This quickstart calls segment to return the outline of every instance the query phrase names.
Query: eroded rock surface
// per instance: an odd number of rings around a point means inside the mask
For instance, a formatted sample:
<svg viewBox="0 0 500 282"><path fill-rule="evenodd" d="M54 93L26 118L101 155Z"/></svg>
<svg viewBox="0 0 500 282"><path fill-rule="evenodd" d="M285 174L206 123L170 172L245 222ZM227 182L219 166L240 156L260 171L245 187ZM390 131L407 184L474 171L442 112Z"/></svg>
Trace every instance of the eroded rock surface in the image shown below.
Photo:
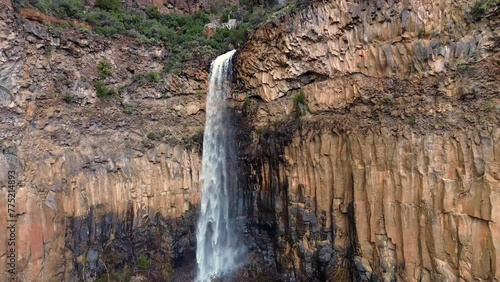
<svg viewBox="0 0 500 282"><path fill-rule="evenodd" d="M235 93L235 100L245 101L236 107L246 119L251 134L241 133L241 140L250 139L243 146L249 167L248 186L253 212L250 217L257 243L252 247L259 252L274 252L278 269L291 281L306 281L312 277L330 281L485 281L500 279L499 264L498 194L500 190L499 134L500 130L498 6L490 7L479 22L470 20L470 11L474 1L314 1L309 5L264 24L255 30L237 55L235 68L241 92Z"/></svg>
<svg viewBox="0 0 500 282"><path fill-rule="evenodd" d="M335 84L338 77L357 73L370 77L406 77L416 75L432 75L454 69L462 65L488 57L498 37L498 13L491 15L492 24L479 26L467 20L474 1L348 1L344 0L327 2L315 1L310 5L265 24L256 30L236 57L236 70L241 83L245 89L256 89L256 94L266 101L274 100L285 95L288 91L310 84L320 86L325 83ZM344 95L351 96L356 94L356 84L352 84L344 90Z"/></svg>
<svg viewBox="0 0 500 282"><path fill-rule="evenodd" d="M52 31L40 23L23 20L9 9L1 8L0 13L0 111L2 116L0 126L0 197L7 199L7 170L16 171L18 184L16 199L17 227L16 231L17 277L19 281L93 281L102 276L115 280L133 273L161 281L172 275L174 267L186 266L194 261L196 209L199 203L200 133L203 129L204 94L209 62L203 62L179 75L161 74L167 54L161 47L141 45L126 38L110 40L79 30ZM117 92L111 97L98 97L96 90L97 80ZM1 280L5 278L7 249L0 248ZM105 76L98 72L98 64L103 61L109 62L111 74ZM0 217L5 223L7 218L7 200L0 203ZM161 79L157 82L146 79L149 72L156 72ZM1 231L0 245L5 246L8 233ZM191 266L186 272L186 276L192 275ZM148 269L138 267L141 261Z"/></svg>
<svg viewBox="0 0 500 282"><path fill-rule="evenodd" d="M500 132L498 9L490 9L480 23L467 20L472 1L313 1L309 6L258 27L236 58L236 81L240 88L232 105L239 128L240 184L234 209L245 215L239 227L247 232L249 250L283 275L287 281L305 281L314 278L324 281L370 280L379 281L487 281L500 279L499 250ZM193 262L195 209L199 201L200 140L203 124L208 61L186 66L180 75L163 74L159 82L147 81L148 72L161 73L169 54L162 47L142 45L123 37L110 40L77 30L54 32L44 26L19 19L9 10L0 10L0 172L1 198L6 198L6 170L15 169L22 184L18 189L18 277L20 281L92 280L132 268L136 281L171 278L171 267ZM200 2L180 3L153 1L163 9L194 11ZM97 97L96 80L118 91L113 101ZM112 74L104 78L96 67L101 60L110 62ZM151 261L153 271L145 271L136 265L141 257ZM0 272L5 272L5 253L0 253ZM5 202L0 203L0 218L7 218ZM303 94L304 102L296 102L292 97ZM8 236L0 231L0 245ZM126 5L139 5L131 0Z"/></svg>
<svg viewBox="0 0 500 282"><path fill-rule="evenodd" d="M385 129L364 134L339 134L331 131L307 132L292 137L286 146L277 146L276 154L263 154L254 166L254 176L259 186L255 197L257 209L275 220L277 262L290 279L302 280L314 276L333 281L346 281L349 277L356 280L403 281L485 281L500 277L499 252L500 235L498 226L500 181L499 128L490 131L480 130L467 132L398 135Z"/></svg>

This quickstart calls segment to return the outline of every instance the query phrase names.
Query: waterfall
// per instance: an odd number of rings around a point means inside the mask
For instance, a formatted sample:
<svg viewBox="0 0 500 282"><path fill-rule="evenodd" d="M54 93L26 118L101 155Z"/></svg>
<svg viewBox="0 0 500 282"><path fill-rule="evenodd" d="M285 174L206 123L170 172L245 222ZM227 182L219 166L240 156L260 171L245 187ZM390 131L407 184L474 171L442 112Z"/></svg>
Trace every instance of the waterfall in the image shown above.
<svg viewBox="0 0 500 282"><path fill-rule="evenodd" d="M207 281L211 276L225 274L231 271L238 263L244 252L244 247L238 242L235 228L234 215L230 217L231 194L236 188L236 176L233 132L231 128L231 121L227 112L226 103L226 97L230 90L231 60L236 50L233 50L216 58L212 63L209 82L209 90L207 95L206 114L206 122L204 134L201 178L202 188L201 208L196 233L197 245L196 256L198 267L198 281Z"/></svg>

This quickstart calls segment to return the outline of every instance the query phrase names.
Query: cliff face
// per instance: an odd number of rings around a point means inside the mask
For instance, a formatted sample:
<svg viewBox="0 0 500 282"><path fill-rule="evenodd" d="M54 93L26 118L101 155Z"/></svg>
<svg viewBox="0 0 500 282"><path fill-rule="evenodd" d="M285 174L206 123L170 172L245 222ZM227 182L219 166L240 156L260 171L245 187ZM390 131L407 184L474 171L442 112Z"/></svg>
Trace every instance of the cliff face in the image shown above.
<svg viewBox="0 0 500 282"><path fill-rule="evenodd" d="M290 278L302 279L315 276L344 282L349 277L359 280L404 281L427 281L488 280L500 277L499 268L499 200L498 195L500 187L499 145L500 131L496 128L490 131L484 130L465 132L399 135L384 129L363 134L333 132L329 130L303 132L294 135L286 146L277 146L276 154L263 154L255 163L253 176L258 185L257 209L275 219L277 263Z"/></svg>
<svg viewBox="0 0 500 282"><path fill-rule="evenodd" d="M0 15L0 94L1 110L0 198L7 199L7 171L14 170L17 175L16 206L17 220L16 233L17 271L19 281L92 281L103 275L113 280L128 273L142 274L150 279L167 279L172 273L172 266L180 266L193 261L195 212L199 201L200 142L199 133L203 128L204 94L208 65L202 62L195 68L187 69L179 76L164 74L158 82L149 82L143 78L150 71L161 72L166 54L162 48L137 44L125 38L109 40L78 30L51 31L46 26L16 18L11 10L2 9ZM95 84L98 80L119 92L109 98L97 97ZM110 62L111 75L104 77L97 71L100 60ZM0 272L6 273L7 249L0 248ZM0 217L5 223L7 218L7 200L0 203ZM152 265L147 271L135 266L141 258ZM0 231L0 245L5 246L9 234Z"/></svg>
<svg viewBox="0 0 500 282"><path fill-rule="evenodd" d="M58 147L46 142L37 140L21 144L13 154L2 154L0 161L3 173L1 181L7 183L7 170L15 170L21 183L16 192L17 231L16 242L18 259L16 269L20 281L81 280L93 280L107 273L108 269L114 272L132 265L141 256L150 258L152 262L168 269L182 261L184 254L192 255L194 251L194 237L195 207L199 203L198 178L200 162L197 151L191 151L184 148L164 145L152 148L138 155L126 153L111 155L92 149L90 143L70 149ZM1 205L1 218L7 219L7 205L5 200ZM6 273L6 252L3 248L2 260L4 264L1 269ZM43 152L29 149L30 145L44 147ZM5 244L8 234L2 231L0 241ZM2 198L7 199L7 188L1 191Z"/></svg>
<svg viewBox="0 0 500 282"><path fill-rule="evenodd" d="M487 57L497 41L498 12L490 15L491 22L480 27L467 20L474 1L344 1L325 2L315 1L303 9L283 15L276 20L265 24L254 32L236 60L236 69L241 84L246 88L255 89L258 95L267 102L285 95L289 91L308 84L324 87L327 92L319 91L311 91L311 99L328 99L317 95L324 92L328 97L343 96L349 98L355 97L357 85L353 84L339 92L324 80L335 82L334 78L358 73L368 77L409 77L422 74L435 75ZM323 100L319 103L331 106L329 100Z"/></svg>
<svg viewBox="0 0 500 282"><path fill-rule="evenodd" d="M316 1L257 28L235 57L237 91L232 102L234 118L239 128L240 183L233 209L247 216L239 221L247 234L249 248L290 281L304 281L314 277L322 281L370 280L379 281L484 281L500 279L499 195L500 191L498 7L490 7L480 22L469 21L470 1ZM191 274L193 260L196 208L199 202L200 136L204 121L204 98L209 61L187 66L180 75L162 74L159 82L147 81L147 72L161 72L169 54L163 48L139 44L121 36L110 41L76 29L58 31L15 17L11 10L0 11L0 172L0 197L7 198L7 171L15 169L20 183L17 190L17 273L20 281L83 280L94 281L98 276L118 280L129 271L139 279L184 281L170 267L186 267L185 276ZM96 84L98 80L118 92L109 99L97 97ZM98 70L99 61L109 61L112 74L104 77ZM6 272L6 251L0 247L0 272ZM0 202L0 219L7 219L7 201ZM188 12L206 2L185 2ZM0 231L0 243L4 246L9 234ZM146 5L150 2L128 1L127 5ZM168 2L155 1L170 10Z"/></svg>
<svg viewBox="0 0 500 282"><path fill-rule="evenodd" d="M235 70L240 91L233 96L246 102L240 109L252 130L249 143L244 145L250 167L248 179L254 192L251 222L258 233L272 234L274 240L265 241L259 250L274 250L278 268L291 280L305 280L309 277L333 281L361 280L386 281L484 281L500 279L499 264L498 194L500 190L499 133L499 76L498 7L490 7L478 23L471 20L470 12L474 4L470 1L315 1L304 8L282 16L256 29L236 57Z"/></svg>

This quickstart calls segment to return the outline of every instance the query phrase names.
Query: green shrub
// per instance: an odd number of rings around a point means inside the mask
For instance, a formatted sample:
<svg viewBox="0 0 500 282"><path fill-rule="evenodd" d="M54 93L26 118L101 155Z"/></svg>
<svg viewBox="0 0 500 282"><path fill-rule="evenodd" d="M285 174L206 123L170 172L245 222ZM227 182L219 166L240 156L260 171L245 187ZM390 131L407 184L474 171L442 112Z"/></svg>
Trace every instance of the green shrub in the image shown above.
<svg viewBox="0 0 500 282"><path fill-rule="evenodd" d="M122 111L124 114L128 115L132 115L133 113L133 108L129 107L125 107Z"/></svg>
<svg viewBox="0 0 500 282"><path fill-rule="evenodd" d="M306 101L304 93L301 90L299 93L295 94L292 98L294 105L302 104L305 105Z"/></svg>
<svg viewBox="0 0 500 282"><path fill-rule="evenodd" d="M493 103L491 102L489 102L486 106L485 110L488 112L491 112L494 108L495 107Z"/></svg>
<svg viewBox="0 0 500 282"><path fill-rule="evenodd" d="M472 8L471 12L470 13L474 21L480 21L485 15L487 10L492 6L499 4L500 2L499 0L478 0Z"/></svg>
<svg viewBox="0 0 500 282"><path fill-rule="evenodd" d="M146 75L147 80L152 83L159 83L161 79L161 77L160 73L153 71L149 71Z"/></svg>
<svg viewBox="0 0 500 282"><path fill-rule="evenodd" d="M306 112L305 108L306 106L306 99L304 93L300 90L299 92L292 97L292 99L294 106L294 111L296 115L297 116L301 116L305 114Z"/></svg>
<svg viewBox="0 0 500 282"><path fill-rule="evenodd" d="M97 33L106 37L110 37L115 35L119 32L118 31L116 28L112 27L97 27L93 30Z"/></svg>
<svg viewBox="0 0 500 282"><path fill-rule="evenodd" d="M142 74L140 74L134 77L134 80L139 82L140 83L148 82L153 83L159 83L161 80L161 73L154 71L149 71L149 72Z"/></svg>
<svg viewBox="0 0 500 282"><path fill-rule="evenodd" d="M73 102L74 98L71 94L67 93L63 96L63 100L67 103L69 103Z"/></svg>
<svg viewBox="0 0 500 282"><path fill-rule="evenodd" d="M102 60L104 61L99 61L97 68L98 68L98 72L99 76L104 77L102 78L108 77L112 75L112 66L110 62L106 60Z"/></svg>
<svg viewBox="0 0 500 282"><path fill-rule="evenodd" d="M84 10L84 4L83 0L41 0L43 1L35 0L16 0L11 2L13 2L13 6L18 9L29 7L34 8L46 14L62 18L73 18L78 17L79 13Z"/></svg>
<svg viewBox="0 0 500 282"><path fill-rule="evenodd" d="M147 12L147 14L150 18L155 19L161 19L162 15L159 10L158 7L154 6L151 6Z"/></svg>
<svg viewBox="0 0 500 282"><path fill-rule="evenodd" d="M244 105L247 109L248 108L252 105L252 102L250 98L246 97L244 101Z"/></svg>
<svg viewBox="0 0 500 282"><path fill-rule="evenodd" d="M52 54L53 50L53 46L51 45L46 45L45 48L45 53L47 57L50 57Z"/></svg>
<svg viewBox="0 0 500 282"><path fill-rule="evenodd" d="M151 265L151 260L147 257L143 255L139 257L138 262L138 267L142 269L148 269Z"/></svg>
<svg viewBox="0 0 500 282"><path fill-rule="evenodd" d="M148 139L153 140L157 137L156 136L153 132L148 132L146 136ZM141 258L143 258L142 255L139 259L139 262L141 262Z"/></svg>
<svg viewBox="0 0 500 282"><path fill-rule="evenodd" d="M95 6L104 10L110 11L114 11L119 9L120 8L120 4L119 0L97 0Z"/></svg>
<svg viewBox="0 0 500 282"><path fill-rule="evenodd" d="M60 0L56 1L51 1L53 4L55 12L55 15L59 17L69 18L73 18L77 16L80 12L84 10L84 5L83 1L79 0Z"/></svg>
<svg viewBox="0 0 500 282"><path fill-rule="evenodd" d="M115 89L107 87L102 81L97 81L94 86L95 86L96 92L98 97L101 98L108 98L115 95L116 93Z"/></svg>
<svg viewBox="0 0 500 282"><path fill-rule="evenodd" d="M224 23L229 21L228 20L231 18L232 13L236 12L237 11L237 7L235 6L233 6L227 9L222 13L220 17L220 21Z"/></svg>
<svg viewBox="0 0 500 282"><path fill-rule="evenodd" d="M230 30L228 37L228 42L234 45L235 46L237 46L241 44L246 40L247 36L247 34L248 26L241 24L243 25L241 25L234 29Z"/></svg>
<svg viewBox="0 0 500 282"><path fill-rule="evenodd" d="M415 126L416 122L416 120L415 116L410 116L409 119L409 121L408 121L411 127L412 125L412 127Z"/></svg>

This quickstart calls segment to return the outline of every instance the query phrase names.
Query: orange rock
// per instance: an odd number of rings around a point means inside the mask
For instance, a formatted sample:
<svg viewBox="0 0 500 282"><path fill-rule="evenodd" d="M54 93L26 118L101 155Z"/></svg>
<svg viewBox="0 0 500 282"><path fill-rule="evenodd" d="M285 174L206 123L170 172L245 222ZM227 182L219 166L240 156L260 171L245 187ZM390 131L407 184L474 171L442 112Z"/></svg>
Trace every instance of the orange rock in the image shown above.
<svg viewBox="0 0 500 282"><path fill-rule="evenodd" d="M30 8L25 8L21 9L20 14L23 18L33 21L38 21L36 22L51 24L55 23L60 24L69 24L73 26L74 27L82 27L88 29L92 29L91 25L85 22L80 21L76 20L70 20L72 21L62 19L55 17L46 15L43 13L37 10Z"/></svg>

